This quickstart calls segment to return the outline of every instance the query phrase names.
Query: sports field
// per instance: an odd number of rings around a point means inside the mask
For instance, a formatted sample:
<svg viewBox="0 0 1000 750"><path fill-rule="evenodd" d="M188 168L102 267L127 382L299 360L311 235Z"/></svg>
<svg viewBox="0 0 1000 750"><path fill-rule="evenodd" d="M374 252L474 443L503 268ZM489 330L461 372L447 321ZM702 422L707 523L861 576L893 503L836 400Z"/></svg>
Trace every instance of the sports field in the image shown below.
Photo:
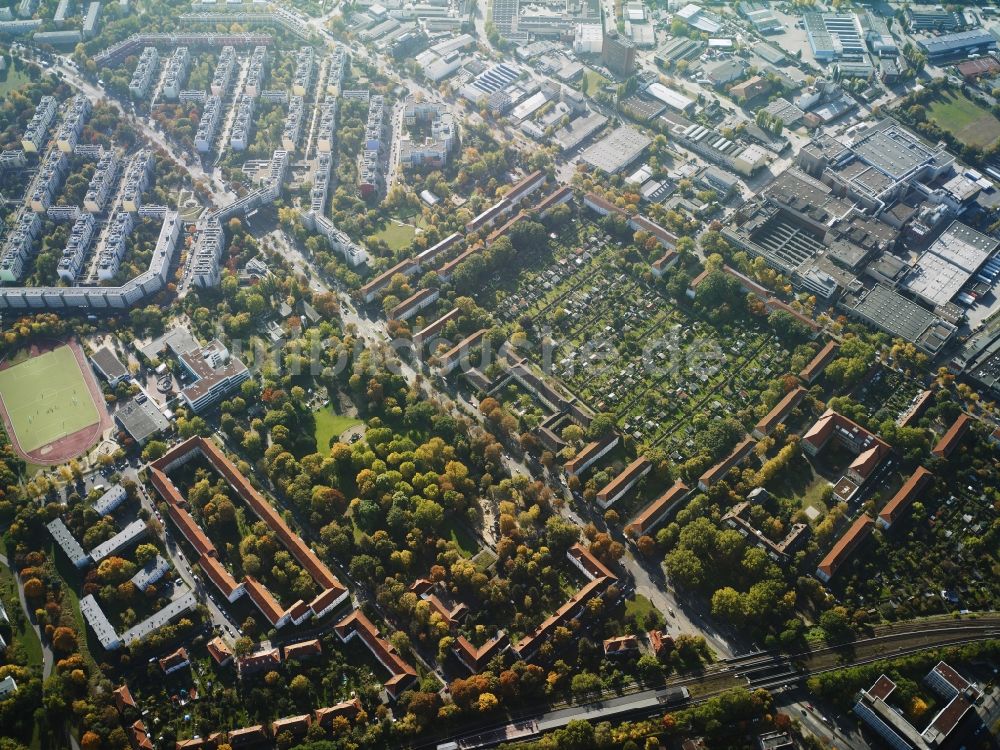
<svg viewBox="0 0 1000 750"><path fill-rule="evenodd" d="M26 452L30 452L98 423L101 419L75 354L69 346L63 345L0 370L0 397L19 446Z"/></svg>
<svg viewBox="0 0 1000 750"><path fill-rule="evenodd" d="M927 108L928 118L944 130L948 131L962 142L981 147L989 147L1000 138L1000 121L987 109L967 97L962 92L948 92L940 93L932 100Z"/></svg>

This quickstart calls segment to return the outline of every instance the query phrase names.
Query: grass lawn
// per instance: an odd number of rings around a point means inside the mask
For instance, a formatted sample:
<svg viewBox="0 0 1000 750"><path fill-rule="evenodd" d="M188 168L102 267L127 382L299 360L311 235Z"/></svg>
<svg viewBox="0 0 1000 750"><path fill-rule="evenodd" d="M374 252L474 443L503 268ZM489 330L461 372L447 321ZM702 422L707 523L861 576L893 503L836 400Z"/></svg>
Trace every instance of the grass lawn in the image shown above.
<svg viewBox="0 0 1000 750"><path fill-rule="evenodd" d="M586 80L586 92L590 95L592 95L610 83L609 79L594 70L589 68L584 68L584 76L582 80Z"/></svg>
<svg viewBox="0 0 1000 750"><path fill-rule="evenodd" d="M648 598L640 594L636 594L634 599L626 601L626 616L631 616L635 619L637 626L640 630L647 630L653 627L662 625L663 619L663 615L654 606Z"/></svg>
<svg viewBox="0 0 1000 750"><path fill-rule="evenodd" d="M100 417L73 351L67 346L63 346L19 363L0 372L0 397L9 416L20 447L25 451L33 451L59 438L93 425L99 421Z"/></svg>
<svg viewBox="0 0 1000 750"><path fill-rule="evenodd" d="M17 617L16 613L22 611L16 584L12 571L5 566L0 565L0 597L11 619L13 639L13 645L20 646L28 662L28 666L41 674L42 668L42 648L35 631L27 621L26 617Z"/></svg>
<svg viewBox="0 0 1000 750"><path fill-rule="evenodd" d="M315 412L316 429L315 433L317 448L320 452L326 451L332 441L349 428L362 424L361 420L336 414L332 408L326 407Z"/></svg>
<svg viewBox="0 0 1000 750"><path fill-rule="evenodd" d="M389 248L394 251L406 248L412 243L416 236L416 227L410 224L404 223L394 219L389 219L385 228L374 235L375 238L385 241Z"/></svg>
<svg viewBox="0 0 1000 750"><path fill-rule="evenodd" d="M22 87L31 81L28 75L15 69L14 71L9 63L7 69L0 73L0 98L4 97L10 93Z"/></svg>
<svg viewBox="0 0 1000 750"><path fill-rule="evenodd" d="M974 146L987 147L1000 139L1000 121L989 111L959 92L949 91L937 96L928 107L927 114L929 119L943 129L951 133L960 141Z"/></svg>
<svg viewBox="0 0 1000 750"><path fill-rule="evenodd" d="M470 558L478 551L479 545L473 536L469 533L465 527L455 522L455 519L449 519L445 525L444 532L444 537L454 542L457 546L461 554L466 558Z"/></svg>

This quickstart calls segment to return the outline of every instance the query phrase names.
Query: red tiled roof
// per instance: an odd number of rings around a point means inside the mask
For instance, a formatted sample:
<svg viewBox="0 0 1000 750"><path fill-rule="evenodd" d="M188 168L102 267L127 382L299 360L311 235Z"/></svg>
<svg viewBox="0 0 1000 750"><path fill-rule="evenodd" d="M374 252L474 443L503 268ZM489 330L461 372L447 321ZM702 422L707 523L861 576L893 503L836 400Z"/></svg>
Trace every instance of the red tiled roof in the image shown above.
<svg viewBox="0 0 1000 750"><path fill-rule="evenodd" d="M599 207L605 211L611 213L615 213L620 215L624 215L625 211L601 196L595 193L587 193L584 200Z"/></svg>
<svg viewBox="0 0 1000 750"><path fill-rule="evenodd" d="M766 307L771 311L779 310L787 313L804 325L814 331L820 331L822 326L810 317L796 310L786 303L773 297L766 300Z"/></svg>
<svg viewBox="0 0 1000 750"><path fill-rule="evenodd" d="M669 489L645 507L635 519L624 528L625 532L635 537L647 534L658 524L666 509L689 492L689 487L678 479Z"/></svg>
<svg viewBox="0 0 1000 750"><path fill-rule="evenodd" d="M150 738L143 720L138 720L130 726L130 731L134 745L141 750L153 750L154 746Z"/></svg>
<svg viewBox="0 0 1000 750"><path fill-rule="evenodd" d="M576 609L586 601L600 593L609 584L609 579L603 577L594 579L586 584L554 613L532 631L524 636L514 647L519 656L523 656L534 650L538 643L548 637L555 628L569 621Z"/></svg>
<svg viewBox="0 0 1000 750"><path fill-rule="evenodd" d="M913 473L894 496L884 507L879 514L879 519L888 527L902 516L916 498L933 474L921 465Z"/></svg>
<svg viewBox="0 0 1000 750"><path fill-rule="evenodd" d="M497 239L507 234L515 226L530 215L523 209L507 220L504 224L490 232L486 239L486 244L491 245Z"/></svg>
<svg viewBox="0 0 1000 750"><path fill-rule="evenodd" d="M590 549L577 542L573 544L567 552L567 555L574 559L584 568L591 579L602 578L606 578L610 581L617 581L617 576L595 556Z"/></svg>
<svg viewBox="0 0 1000 750"><path fill-rule="evenodd" d="M721 461L704 472L699 478L699 484L710 486L719 481L731 470L745 459L753 449L757 442L754 438L748 437L735 446L731 453Z"/></svg>
<svg viewBox="0 0 1000 750"><path fill-rule="evenodd" d="M603 641L603 647L605 655L611 655L618 654L630 651L634 651L638 649L638 642L635 635L624 635L607 639Z"/></svg>
<svg viewBox="0 0 1000 750"><path fill-rule="evenodd" d="M443 279L448 279L460 264L472 256L482 251L485 247L482 242L478 242L465 250L453 259L440 267L437 271L437 275Z"/></svg>
<svg viewBox="0 0 1000 750"><path fill-rule="evenodd" d="M798 386L783 397L755 426L755 432L762 435L769 435L777 425L784 421L791 412L801 401L808 392L804 387Z"/></svg>
<svg viewBox="0 0 1000 750"><path fill-rule="evenodd" d="M465 352L479 344L485 336L489 329L481 329L462 340L451 349L441 355L441 361L449 363L454 359L461 357Z"/></svg>
<svg viewBox="0 0 1000 750"><path fill-rule="evenodd" d="M228 598L229 598L239 585L240 585L218 559L213 556L203 556L196 561L206 576L216 587L221 592Z"/></svg>
<svg viewBox="0 0 1000 750"><path fill-rule="evenodd" d="M497 654L502 653L510 644L509 637L506 633L502 633L477 649L464 635L459 635L454 643L453 648L460 660L474 673L480 672Z"/></svg>
<svg viewBox="0 0 1000 750"><path fill-rule="evenodd" d="M654 654L658 656L666 649L672 648L674 642L672 637L657 629L648 631L651 648Z"/></svg>
<svg viewBox="0 0 1000 750"><path fill-rule="evenodd" d="M583 469L578 468L584 466L592 459L594 455L599 453L607 447L610 443L615 442L619 439L617 435L612 434L586 445L571 459L566 462L564 466L565 471L569 474L575 474Z"/></svg>
<svg viewBox="0 0 1000 750"><path fill-rule="evenodd" d="M267 739L267 735L263 725L254 725L229 731L228 736L229 743L235 747L255 743Z"/></svg>
<svg viewBox="0 0 1000 750"><path fill-rule="evenodd" d="M563 185L542 199L534 208L539 214L543 214L562 201L568 200L567 194L572 198L572 188L567 185Z"/></svg>
<svg viewBox="0 0 1000 750"><path fill-rule="evenodd" d="M113 691L114 693L116 706L121 713L127 707L136 707L136 703L126 683L121 686Z"/></svg>
<svg viewBox="0 0 1000 750"><path fill-rule="evenodd" d="M920 393L916 400L908 409L899 421L899 426L910 426L911 423L920 417L929 404L930 400L934 394L933 389L926 389Z"/></svg>
<svg viewBox="0 0 1000 750"><path fill-rule="evenodd" d="M941 438L932 450L932 454L939 458L948 458L957 446L971 425L972 419L969 415L963 412L955 421Z"/></svg>
<svg viewBox="0 0 1000 750"><path fill-rule="evenodd" d="M188 651L183 647L180 647L174 652L158 660L161 669L165 671L189 661Z"/></svg>
<svg viewBox="0 0 1000 750"><path fill-rule="evenodd" d="M597 499L602 502L626 490L630 485L636 481L647 471L651 468L651 462L644 456L639 456L631 463L619 474L597 493Z"/></svg>
<svg viewBox="0 0 1000 750"><path fill-rule="evenodd" d="M676 246L678 238L659 224L640 214L634 214L629 221L638 226L639 229L653 236L662 244L666 247L672 248Z"/></svg>
<svg viewBox="0 0 1000 750"><path fill-rule="evenodd" d="M166 467L194 451L199 451L212 466L230 485L247 505L278 537L289 552L323 589L333 589L336 593L329 598L336 598L347 591L329 569L288 525L278 513L238 470L213 441L197 436L180 444L151 465L154 486L168 504L168 512L194 546L201 547L202 558L199 562L208 577L229 598L238 584L220 563L211 556L217 554L213 545L184 507L184 500L164 472ZM244 583L248 594L272 625L276 624L285 613L273 596L260 582L248 576ZM292 613L298 620L304 613L305 604L295 603Z"/></svg>
<svg viewBox="0 0 1000 750"><path fill-rule="evenodd" d="M406 274L416 269L418 263L413 259L405 259L377 276L361 287L362 294L367 295L376 292L383 287L387 286L395 275L401 273Z"/></svg>
<svg viewBox="0 0 1000 750"><path fill-rule="evenodd" d="M806 382L810 383L818 377L829 363L835 357L839 350L839 346L837 342L830 340L802 370L799 374L800 379Z"/></svg>
<svg viewBox="0 0 1000 750"><path fill-rule="evenodd" d="M256 579L248 575L245 579L244 587L251 600L266 618L272 627L277 625L286 612L267 588Z"/></svg>
<svg viewBox="0 0 1000 750"><path fill-rule="evenodd" d="M272 732L275 736L286 731L295 734L304 734L308 729L311 723L311 717L308 713L302 715L287 717L276 720L272 723Z"/></svg>
<svg viewBox="0 0 1000 750"><path fill-rule="evenodd" d="M355 610L335 626L336 631L342 640L346 640L352 633L356 633L362 639L373 654L391 673L390 679L384 683L388 692L395 698L416 676L416 670L400 656L389 642L381 638L378 630L370 620L359 610Z"/></svg>
<svg viewBox="0 0 1000 750"><path fill-rule="evenodd" d="M413 339L414 343L419 347L428 339L436 335L446 327L447 323L459 317L460 313L459 308L454 308L426 326L421 330L414 334Z"/></svg>
<svg viewBox="0 0 1000 750"><path fill-rule="evenodd" d="M892 452L892 448L885 442L877 439L872 446L860 453L850 465L849 470L855 473L863 479L867 479L871 474Z"/></svg>
<svg viewBox="0 0 1000 750"><path fill-rule="evenodd" d="M390 311L389 316L392 319L396 319L407 312L412 308L418 305L428 298L439 293L437 289L427 288L423 288L414 293L409 297L399 303Z"/></svg>
<svg viewBox="0 0 1000 750"><path fill-rule="evenodd" d="M822 571L828 578L832 578L840 567L850 556L853 551L870 533L875 521L867 514L862 514L839 539L818 566L818 570Z"/></svg>
<svg viewBox="0 0 1000 750"><path fill-rule="evenodd" d="M317 638L310 640L288 645L284 647L284 656L285 660L310 658L321 654L322 650L320 642Z"/></svg>
<svg viewBox="0 0 1000 750"><path fill-rule="evenodd" d="M504 197L508 200L513 202L519 200L523 197L523 193L528 192L539 182L544 182L546 178L544 174L541 170L535 170L513 185Z"/></svg>
<svg viewBox="0 0 1000 750"><path fill-rule="evenodd" d="M221 665L233 658L233 652L225 642L219 637L215 637L205 645L215 663Z"/></svg>
<svg viewBox="0 0 1000 750"><path fill-rule="evenodd" d="M670 266L679 256L679 253L675 250L666 250L663 256L652 263L653 268L658 271Z"/></svg>
<svg viewBox="0 0 1000 750"><path fill-rule="evenodd" d="M269 667L277 667L281 662L281 655L279 649L275 647L260 650L238 659L238 668L241 673L245 672L250 673Z"/></svg>
<svg viewBox="0 0 1000 750"><path fill-rule="evenodd" d="M342 716L349 720L353 720L360 712L362 708L360 700L356 697L348 701L342 702L332 706L319 708L315 710L315 718L317 723L325 727L329 725L335 717Z"/></svg>
<svg viewBox="0 0 1000 750"><path fill-rule="evenodd" d="M337 588L329 588L319 594L310 602L309 607L317 614L322 612L328 608L332 603L344 593L343 589Z"/></svg>

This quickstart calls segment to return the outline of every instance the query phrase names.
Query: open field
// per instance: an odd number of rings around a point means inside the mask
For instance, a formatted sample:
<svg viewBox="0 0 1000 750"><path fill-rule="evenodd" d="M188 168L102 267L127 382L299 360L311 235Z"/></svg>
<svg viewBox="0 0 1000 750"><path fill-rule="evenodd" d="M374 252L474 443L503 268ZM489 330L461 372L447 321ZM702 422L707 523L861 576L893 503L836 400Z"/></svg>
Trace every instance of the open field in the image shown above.
<svg viewBox="0 0 1000 750"><path fill-rule="evenodd" d="M959 141L975 146L988 147L1000 139L1000 121L989 111L959 92L948 91L937 96L928 108L928 118L943 129L953 134Z"/></svg>
<svg viewBox="0 0 1000 750"><path fill-rule="evenodd" d="M331 407L325 407L315 412L316 428L315 432L317 448L320 452L327 452L331 442L346 430L357 425L361 424L361 420L336 414Z"/></svg>
<svg viewBox="0 0 1000 750"><path fill-rule="evenodd" d="M0 98L6 97L10 93L26 85L30 80L27 74L13 69L9 64L7 69L0 73Z"/></svg>
<svg viewBox="0 0 1000 750"><path fill-rule="evenodd" d="M34 451L62 438L99 423L101 418L76 357L70 346L60 346L52 350L20 361L0 371L0 398L19 447L25 452Z"/></svg>

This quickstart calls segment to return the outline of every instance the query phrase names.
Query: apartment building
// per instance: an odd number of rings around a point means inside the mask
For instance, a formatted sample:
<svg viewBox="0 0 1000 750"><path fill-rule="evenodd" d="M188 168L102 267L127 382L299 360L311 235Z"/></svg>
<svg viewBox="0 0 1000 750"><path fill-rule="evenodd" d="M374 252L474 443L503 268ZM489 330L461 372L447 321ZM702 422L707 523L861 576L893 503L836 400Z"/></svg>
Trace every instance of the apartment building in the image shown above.
<svg viewBox="0 0 1000 750"><path fill-rule="evenodd" d="M292 90L292 94L296 96L305 97L312 85L315 69L315 56L312 47L301 47L296 55L296 67L293 75Z"/></svg>
<svg viewBox="0 0 1000 750"><path fill-rule="evenodd" d="M250 61L244 87L244 94L252 98L258 97L262 91L268 75L269 69L269 58L266 47L262 45L258 45L253 50Z"/></svg>
<svg viewBox="0 0 1000 750"><path fill-rule="evenodd" d="M57 272L60 278L68 283L73 283L81 271L94 235L95 223L93 214L84 213L74 224L67 244L57 265Z"/></svg>
<svg viewBox="0 0 1000 750"><path fill-rule="evenodd" d="M190 69L190 55L187 47L177 47L167 64L162 87L162 96L168 100L178 100L180 91L184 88Z"/></svg>
<svg viewBox="0 0 1000 750"><path fill-rule="evenodd" d="M121 168L119 157L115 150L103 152L98 161L84 198L84 207L86 211L96 214L103 211L114 187Z"/></svg>
<svg viewBox="0 0 1000 750"><path fill-rule="evenodd" d="M55 118L58 109L56 99L51 96L43 96L39 102L32 117L27 126L21 141L22 149L27 153L37 153L44 145L47 133Z"/></svg>
<svg viewBox="0 0 1000 750"><path fill-rule="evenodd" d="M218 97L225 97L232 83L235 74L237 70L237 61L235 48L232 46L225 46L221 51L210 87L211 94Z"/></svg>
<svg viewBox="0 0 1000 750"><path fill-rule="evenodd" d="M230 146L235 151L243 151L248 147L251 141L251 132L255 107L255 97L245 92L237 102L235 117L230 139Z"/></svg>
<svg viewBox="0 0 1000 750"><path fill-rule="evenodd" d="M282 148L293 153L297 148L301 135L305 118L305 103L302 95L293 94L290 99L282 134Z"/></svg>
<svg viewBox="0 0 1000 750"><path fill-rule="evenodd" d="M148 95L152 86L159 68L159 53L156 47L149 46L144 48L136 68L133 73L129 86L130 93L133 98L139 100L145 99Z"/></svg>
<svg viewBox="0 0 1000 750"><path fill-rule="evenodd" d="M206 153L211 150L222 119L222 101L219 96L212 94L206 101L194 140L194 145L199 152Z"/></svg>

